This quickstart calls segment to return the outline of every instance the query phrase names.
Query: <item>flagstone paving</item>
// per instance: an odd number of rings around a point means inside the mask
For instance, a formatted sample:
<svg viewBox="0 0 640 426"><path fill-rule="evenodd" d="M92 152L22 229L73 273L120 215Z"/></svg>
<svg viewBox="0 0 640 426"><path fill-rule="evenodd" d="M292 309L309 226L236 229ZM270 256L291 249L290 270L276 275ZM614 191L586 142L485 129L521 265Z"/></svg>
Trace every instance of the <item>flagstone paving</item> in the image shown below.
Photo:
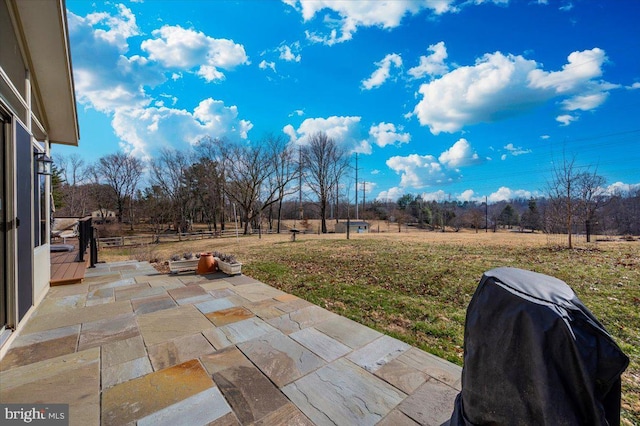
<svg viewBox="0 0 640 426"><path fill-rule="evenodd" d="M208 275L161 275L145 262L132 261L98 265L88 270L83 284L52 287L0 361L0 403L68 403L70 425L333 425L443 425L451 414L455 397L460 389L460 367L244 275L230 277L220 273Z"/></svg>

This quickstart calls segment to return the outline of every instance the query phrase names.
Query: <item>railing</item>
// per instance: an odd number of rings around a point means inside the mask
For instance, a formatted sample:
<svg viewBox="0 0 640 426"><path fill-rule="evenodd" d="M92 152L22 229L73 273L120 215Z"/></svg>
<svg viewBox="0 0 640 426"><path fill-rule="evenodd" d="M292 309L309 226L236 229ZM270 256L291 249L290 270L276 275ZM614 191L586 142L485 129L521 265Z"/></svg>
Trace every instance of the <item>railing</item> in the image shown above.
<svg viewBox="0 0 640 426"><path fill-rule="evenodd" d="M79 248L78 261L83 262L84 260L84 254L89 247L90 261L90 267L94 267L98 260L96 240L94 234L94 229L92 225L92 219L90 216L79 220L78 223L78 242Z"/></svg>

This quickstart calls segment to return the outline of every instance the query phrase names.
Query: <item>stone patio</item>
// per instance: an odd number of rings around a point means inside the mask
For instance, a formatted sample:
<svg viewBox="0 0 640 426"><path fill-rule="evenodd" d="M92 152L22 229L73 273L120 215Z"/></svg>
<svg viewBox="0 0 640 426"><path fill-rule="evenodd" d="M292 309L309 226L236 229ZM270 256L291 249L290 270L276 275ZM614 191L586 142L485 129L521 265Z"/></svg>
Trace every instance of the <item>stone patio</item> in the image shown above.
<svg viewBox="0 0 640 426"><path fill-rule="evenodd" d="M243 275L230 277L223 274L203 275L160 275L147 263L134 261L99 265L89 270L83 283L52 288L0 362L0 402L5 403L69 403L71 425L312 425L441 425L449 419L460 384L461 368L411 346Z"/></svg>

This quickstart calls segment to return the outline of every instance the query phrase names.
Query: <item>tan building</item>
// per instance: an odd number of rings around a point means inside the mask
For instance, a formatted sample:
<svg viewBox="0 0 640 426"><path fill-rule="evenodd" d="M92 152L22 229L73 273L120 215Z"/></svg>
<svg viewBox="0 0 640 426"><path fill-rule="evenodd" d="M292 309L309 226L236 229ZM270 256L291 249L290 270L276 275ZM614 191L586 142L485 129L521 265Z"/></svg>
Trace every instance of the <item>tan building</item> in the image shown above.
<svg viewBox="0 0 640 426"><path fill-rule="evenodd" d="M0 0L0 227L0 354L48 291L50 276L50 177L45 170L51 166L49 158L52 144L78 145L79 135L67 28L66 7L64 0Z"/></svg>

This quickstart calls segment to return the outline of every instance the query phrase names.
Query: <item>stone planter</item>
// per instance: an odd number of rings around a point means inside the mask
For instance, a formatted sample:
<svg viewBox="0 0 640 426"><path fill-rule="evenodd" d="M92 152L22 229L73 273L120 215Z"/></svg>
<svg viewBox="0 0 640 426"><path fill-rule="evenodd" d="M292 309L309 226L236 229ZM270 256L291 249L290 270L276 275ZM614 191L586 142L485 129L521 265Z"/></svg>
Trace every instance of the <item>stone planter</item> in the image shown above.
<svg viewBox="0 0 640 426"><path fill-rule="evenodd" d="M231 263L225 262L219 259L220 258L215 258L217 262L218 268L221 271L228 275L236 275L241 274L242 263Z"/></svg>
<svg viewBox="0 0 640 426"><path fill-rule="evenodd" d="M191 259L187 260L170 261L169 264L170 273L175 274L180 272L189 271L195 271L198 265L199 259Z"/></svg>

